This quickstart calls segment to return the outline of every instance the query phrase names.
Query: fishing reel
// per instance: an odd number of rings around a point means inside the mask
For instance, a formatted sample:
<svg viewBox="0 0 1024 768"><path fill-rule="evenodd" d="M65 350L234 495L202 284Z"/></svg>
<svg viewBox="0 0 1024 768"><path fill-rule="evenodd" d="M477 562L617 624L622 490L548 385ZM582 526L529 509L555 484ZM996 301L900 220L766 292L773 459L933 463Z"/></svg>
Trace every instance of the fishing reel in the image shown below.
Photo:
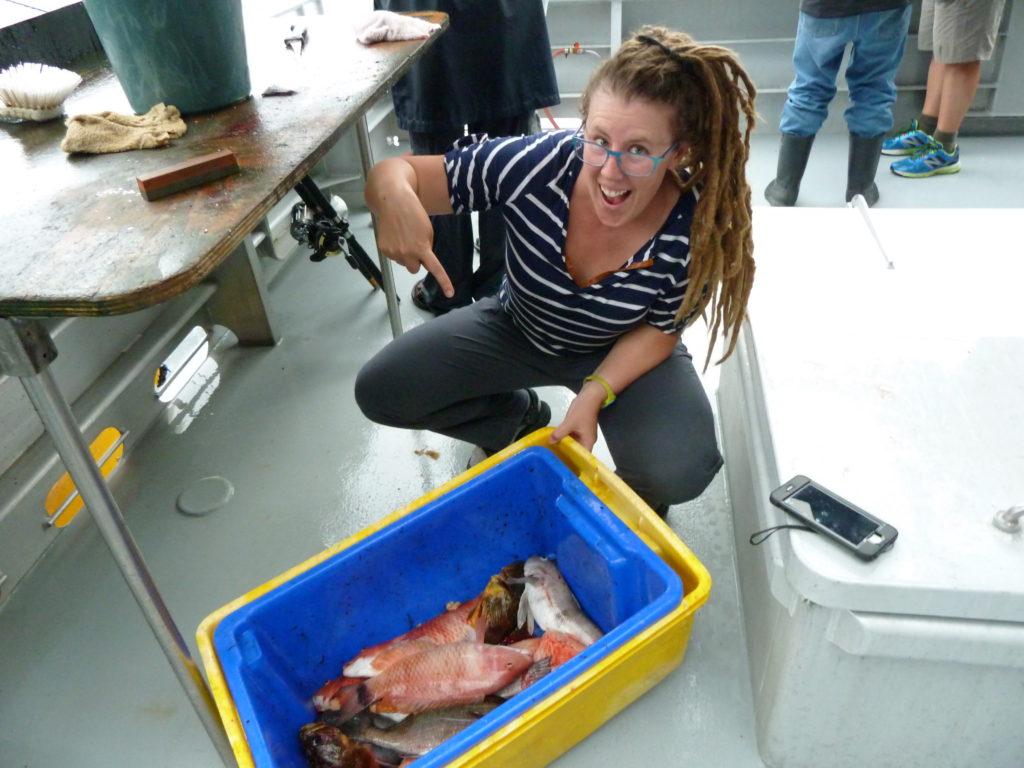
<svg viewBox="0 0 1024 768"><path fill-rule="evenodd" d="M328 256L341 253L352 267L360 272L375 290L382 285L382 276L378 267L370 258L350 231L347 219L347 208L339 196L333 196L330 202L309 176L302 178L295 188L302 201L293 205L289 232L295 240L311 249L310 260L316 262L322 261Z"/></svg>
<svg viewBox="0 0 1024 768"><path fill-rule="evenodd" d="M294 205L291 212L290 234L296 241L312 250L310 260L316 262L323 261L328 255L335 255L346 251L345 237L348 232L347 221L343 218L326 215L310 209L306 203L300 202ZM331 202L340 201L335 195ZM340 220L340 225L334 222Z"/></svg>

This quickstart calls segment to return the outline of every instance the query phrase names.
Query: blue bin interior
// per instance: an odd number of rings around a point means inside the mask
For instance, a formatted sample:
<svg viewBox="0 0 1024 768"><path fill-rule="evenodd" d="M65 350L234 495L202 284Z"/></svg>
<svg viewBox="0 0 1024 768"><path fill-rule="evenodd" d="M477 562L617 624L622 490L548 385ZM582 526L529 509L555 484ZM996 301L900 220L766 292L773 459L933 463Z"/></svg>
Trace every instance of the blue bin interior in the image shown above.
<svg viewBox="0 0 1024 768"><path fill-rule="evenodd" d="M471 600L503 565L535 555L553 557L586 612L606 634L599 642L417 761L418 768L443 765L525 710L675 608L683 597L681 579L548 450L532 446L222 618L214 633L214 645L258 768L305 768L297 734L302 725L317 718L310 699L323 683L340 675L343 664L365 647L391 638L444 611L447 602Z"/></svg>

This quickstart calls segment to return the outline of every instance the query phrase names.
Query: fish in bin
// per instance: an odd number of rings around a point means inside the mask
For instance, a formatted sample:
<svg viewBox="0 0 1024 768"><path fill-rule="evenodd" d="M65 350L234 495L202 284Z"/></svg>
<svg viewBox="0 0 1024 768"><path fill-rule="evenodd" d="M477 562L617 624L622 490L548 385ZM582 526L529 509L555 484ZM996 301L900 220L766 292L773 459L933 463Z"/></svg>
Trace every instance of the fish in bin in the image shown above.
<svg viewBox="0 0 1024 768"><path fill-rule="evenodd" d="M553 560L533 556L504 566L471 601L449 604L444 612L401 635L363 649L343 666L342 675L324 684L312 697L319 719L302 726L298 736L310 768L368 768L403 765L423 755L543 677L599 639L603 633L584 611Z"/></svg>

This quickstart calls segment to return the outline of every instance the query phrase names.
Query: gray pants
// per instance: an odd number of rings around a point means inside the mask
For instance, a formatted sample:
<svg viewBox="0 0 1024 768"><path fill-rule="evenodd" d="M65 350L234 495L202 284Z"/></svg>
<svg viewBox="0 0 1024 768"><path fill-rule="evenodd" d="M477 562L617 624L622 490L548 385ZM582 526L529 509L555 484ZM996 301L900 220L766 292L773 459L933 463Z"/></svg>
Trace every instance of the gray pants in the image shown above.
<svg viewBox="0 0 1024 768"><path fill-rule="evenodd" d="M539 351L521 334L493 296L419 325L388 344L362 368L356 379L355 397L364 414L374 422L395 427L429 430L492 450L502 449L513 439L529 404L525 388L560 385L576 392L607 354L607 349L581 356L550 356ZM723 464L717 445L711 406L686 348L680 343L668 359L635 381L600 415L599 424L618 472L625 482L652 506L679 503L699 496Z"/></svg>

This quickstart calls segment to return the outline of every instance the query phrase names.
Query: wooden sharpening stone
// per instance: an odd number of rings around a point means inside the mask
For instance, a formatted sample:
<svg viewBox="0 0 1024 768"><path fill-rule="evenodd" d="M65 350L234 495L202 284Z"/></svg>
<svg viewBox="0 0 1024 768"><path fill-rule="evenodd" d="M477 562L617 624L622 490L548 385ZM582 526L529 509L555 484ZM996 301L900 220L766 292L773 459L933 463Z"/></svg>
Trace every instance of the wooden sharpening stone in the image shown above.
<svg viewBox="0 0 1024 768"><path fill-rule="evenodd" d="M240 172L237 158L231 150L221 149L166 168L155 172L138 176L137 181L140 192L145 199L151 201Z"/></svg>

